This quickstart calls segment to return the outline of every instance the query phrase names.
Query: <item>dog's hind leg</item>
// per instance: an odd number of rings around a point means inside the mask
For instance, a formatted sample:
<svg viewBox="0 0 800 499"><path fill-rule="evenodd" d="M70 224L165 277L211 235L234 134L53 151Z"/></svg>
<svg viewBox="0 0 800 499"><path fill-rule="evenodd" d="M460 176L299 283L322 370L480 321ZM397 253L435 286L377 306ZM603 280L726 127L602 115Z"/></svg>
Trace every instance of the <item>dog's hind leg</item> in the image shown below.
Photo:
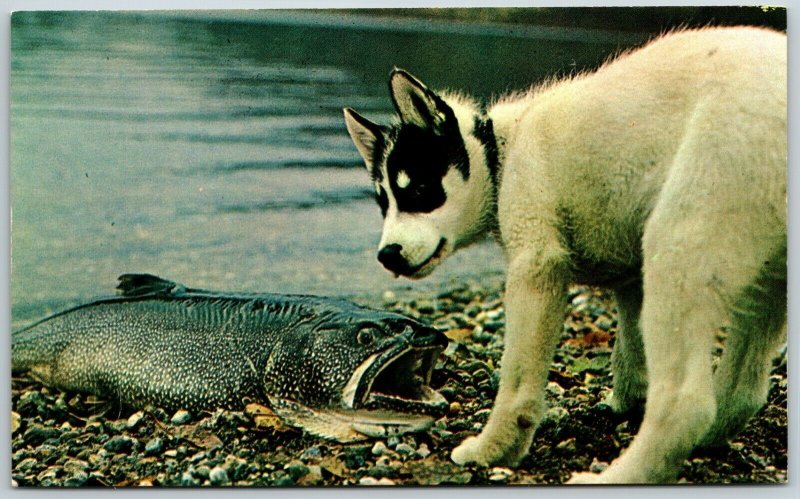
<svg viewBox="0 0 800 499"><path fill-rule="evenodd" d="M711 428L717 418L717 403L712 370L712 349L716 331L730 321L730 298L741 296L758 278L765 261L773 257L785 238L785 214L780 177L773 165L758 165L738 156L734 147L689 139L678 155L645 226L643 240L643 283L644 295L640 324L646 356L648 386L645 414L639 432L628 449L600 475L577 474L570 483L648 483L673 481L686 458ZM714 164L721 164L737 175L719 176Z"/></svg>
<svg viewBox="0 0 800 499"><path fill-rule="evenodd" d="M608 403L616 413L624 413L641 406L646 396L647 382L645 355L639 324L642 301L642 281L638 280L616 289L615 293L619 315L619 323L612 355L613 391Z"/></svg>
<svg viewBox="0 0 800 499"><path fill-rule="evenodd" d="M717 405L717 416L711 428L703 438L700 445L706 447L726 446L728 439L744 428L747 422L766 402L769 388L769 374L772 362L784 338L787 306L786 297L786 250L785 245L765 263L756 279L730 304L731 320L724 352L714 376L714 383Z"/></svg>

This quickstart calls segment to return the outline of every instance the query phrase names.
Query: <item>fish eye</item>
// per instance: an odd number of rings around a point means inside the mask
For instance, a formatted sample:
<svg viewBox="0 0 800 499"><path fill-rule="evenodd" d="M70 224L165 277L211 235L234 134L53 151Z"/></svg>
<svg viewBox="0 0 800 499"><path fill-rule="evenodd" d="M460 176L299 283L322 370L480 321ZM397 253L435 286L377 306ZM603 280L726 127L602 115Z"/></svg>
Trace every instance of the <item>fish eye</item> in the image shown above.
<svg viewBox="0 0 800 499"><path fill-rule="evenodd" d="M364 345L370 345L374 340L374 332L370 329L363 329L358 332L357 336L357 340L359 344Z"/></svg>

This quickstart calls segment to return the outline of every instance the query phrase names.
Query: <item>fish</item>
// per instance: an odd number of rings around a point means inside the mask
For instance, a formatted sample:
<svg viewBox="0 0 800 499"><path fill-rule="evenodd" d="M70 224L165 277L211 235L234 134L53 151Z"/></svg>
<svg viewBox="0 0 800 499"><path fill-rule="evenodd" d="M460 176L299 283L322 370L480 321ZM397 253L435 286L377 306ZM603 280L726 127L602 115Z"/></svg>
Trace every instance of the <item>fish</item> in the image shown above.
<svg viewBox="0 0 800 499"><path fill-rule="evenodd" d="M268 407L285 423L323 438L348 442L426 430L449 409L448 401L429 385L436 361L449 342L442 332L403 315L365 307L343 299L306 295L272 294L235 294L196 289L150 274L124 274L119 277L118 294L61 311L12 333L12 372L27 372L50 387L108 397L130 407L158 406L168 410L241 410L251 401Z"/></svg>

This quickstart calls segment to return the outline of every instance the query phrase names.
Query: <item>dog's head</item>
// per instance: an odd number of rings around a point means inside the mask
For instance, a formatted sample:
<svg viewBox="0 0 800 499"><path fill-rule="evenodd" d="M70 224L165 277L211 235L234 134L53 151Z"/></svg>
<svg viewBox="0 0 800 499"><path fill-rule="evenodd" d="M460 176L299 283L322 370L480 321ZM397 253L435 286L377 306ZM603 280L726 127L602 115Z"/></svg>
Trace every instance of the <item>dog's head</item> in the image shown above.
<svg viewBox="0 0 800 499"><path fill-rule="evenodd" d="M485 232L489 223L487 211L491 202L492 187L486 162L485 145L481 142L478 130L482 121L477 105L463 96L434 93L407 72L395 69L390 78L390 92L400 120L389 126L378 126L347 107L344 111L347 129L365 163L374 184L378 203L384 216L383 234L379 245L378 260L392 273L412 278L422 277L430 273L442 260L456 249L472 242Z"/></svg>

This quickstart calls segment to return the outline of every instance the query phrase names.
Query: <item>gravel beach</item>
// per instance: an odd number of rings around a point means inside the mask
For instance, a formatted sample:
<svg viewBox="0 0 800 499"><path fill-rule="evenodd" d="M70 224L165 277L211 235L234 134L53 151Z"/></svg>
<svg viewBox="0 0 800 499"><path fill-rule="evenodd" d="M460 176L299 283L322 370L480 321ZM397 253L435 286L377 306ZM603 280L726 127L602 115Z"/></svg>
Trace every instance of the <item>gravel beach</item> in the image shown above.
<svg viewBox="0 0 800 499"><path fill-rule="evenodd" d="M613 300L605 292L584 286L571 289L562 336L550 373L547 394L550 408L537 431L530 453L518 468L458 466L449 461L449 453L463 439L480 431L487 419L497 390L505 320L500 285L484 282L461 286L431 299L396 298L391 292L384 295L382 307L412 316L446 331L451 343L439 359L432 383L450 402L450 414L436 422L429 432L344 445L315 438L283 425L264 407L249 404L244 410L194 414L183 411L168 413L158 407L128 408L87 395L50 390L28 376L12 378L12 479L15 486L252 486L557 484L566 481L573 471L600 471L633 440L642 415L614 415L602 401L610 389L609 361L617 322ZM727 448L697 451L685 462L678 481L685 483L784 483L787 478L787 400L786 358L775 360L768 403Z"/></svg>

